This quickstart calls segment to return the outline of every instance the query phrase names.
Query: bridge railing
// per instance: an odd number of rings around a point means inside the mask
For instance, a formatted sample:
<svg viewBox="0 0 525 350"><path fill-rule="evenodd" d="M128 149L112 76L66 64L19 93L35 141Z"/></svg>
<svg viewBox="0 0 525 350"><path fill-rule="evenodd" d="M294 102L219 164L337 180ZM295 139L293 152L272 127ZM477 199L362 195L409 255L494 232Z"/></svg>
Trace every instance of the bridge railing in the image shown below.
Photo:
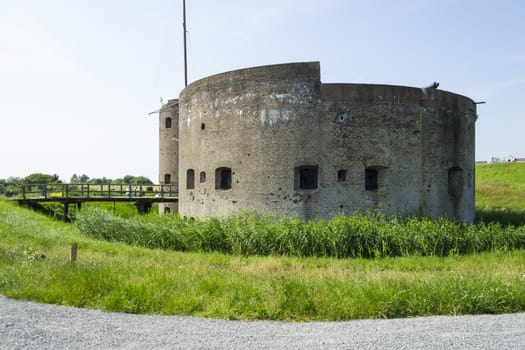
<svg viewBox="0 0 525 350"><path fill-rule="evenodd" d="M140 184L136 185L122 184L61 184L25 184L19 185L19 192L15 197L22 199L39 199L50 200L73 199L87 199L91 198L96 199L105 198L109 199L114 198L137 198L150 197L173 198L178 196L176 185L165 184L155 185L148 184L144 185Z"/></svg>

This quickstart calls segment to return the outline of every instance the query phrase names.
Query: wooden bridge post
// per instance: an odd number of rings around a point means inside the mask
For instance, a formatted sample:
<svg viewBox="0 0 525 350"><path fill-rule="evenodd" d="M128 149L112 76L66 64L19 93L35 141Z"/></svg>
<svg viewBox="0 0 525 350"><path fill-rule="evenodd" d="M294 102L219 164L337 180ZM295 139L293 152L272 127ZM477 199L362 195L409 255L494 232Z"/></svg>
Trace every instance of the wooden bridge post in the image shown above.
<svg viewBox="0 0 525 350"><path fill-rule="evenodd" d="M150 201L147 201L143 199L137 199L137 202L136 200L135 205L137 209L139 214L145 214L149 212L151 210L152 204Z"/></svg>
<svg viewBox="0 0 525 350"><path fill-rule="evenodd" d="M69 215L69 204L66 200L63 205L64 205L63 216L63 218L64 222L68 223L72 221L70 220Z"/></svg>

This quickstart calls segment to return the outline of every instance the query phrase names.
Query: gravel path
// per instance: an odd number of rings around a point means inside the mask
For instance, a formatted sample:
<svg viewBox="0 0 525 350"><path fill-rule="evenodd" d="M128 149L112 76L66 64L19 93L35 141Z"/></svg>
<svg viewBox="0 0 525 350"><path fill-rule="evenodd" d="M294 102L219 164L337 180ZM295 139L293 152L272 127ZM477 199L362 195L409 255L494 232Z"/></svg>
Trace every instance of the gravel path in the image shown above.
<svg viewBox="0 0 525 350"><path fill-rule="evenodd" d="M516 314L450 317L429 317L387 320L363 320L344 322L289 323L260 321L254 322L227 321L175 316L149 316L115 313L18 301L0 296L0 349L180 349L394 349L525 349L525 313Z"/></svg>

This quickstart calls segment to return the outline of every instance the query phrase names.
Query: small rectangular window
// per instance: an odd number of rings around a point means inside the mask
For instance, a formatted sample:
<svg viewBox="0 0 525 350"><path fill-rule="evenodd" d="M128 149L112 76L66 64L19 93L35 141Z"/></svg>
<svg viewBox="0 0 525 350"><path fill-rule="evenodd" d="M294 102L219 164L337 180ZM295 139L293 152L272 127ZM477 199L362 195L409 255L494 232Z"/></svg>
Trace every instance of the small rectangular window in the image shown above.
<svg viewBox="0 0 525 350"><path fill-rule="evenodd" d="M450 195L454 197L459 198L462 196L463 190L463 171L461 168L457 167L453 167L448 169L448 191Z"/></svg>
<svg viewBox="0 0 525 350"><path fill-rule="evenodd" d="M206 174L203 170L201 173L200 171L200 181L201 183L206 182Z"/></svg>
<svg viewBox="0 0 525 350"><path fill-rule="evenodd" d="M169 174L165 174L164 177L164 183L166 184L170 184L171 182L171 175Z"/></svg>
<svg viewBox="0 0 525 350"><path fill-rule="evenodd" d="M365 168L365 189L369 191L377 190L379 188L378 183L378 170L376 169L367 168L366 170Z"/></svg>
<svg viewBox="0 0 525 350"><path fill-rule="evenodd" d="M309 190L318 188L318 166L303 166L295 169L294 189L299 190Z"/></svg>
<svg viewBox="0 0 525 350"><path fill-rule="evenodd" d="M188 169L187 171L186 188L189 189L194 189L194 170L192 169Z"/></svg>
<svg viewBox="0 0 525 350"><path fill-rule="evenodd" d="M343 169L340 170L339 169L337 174L338 182L345 182L347 179L347 171Z"/></svg>
<svg viewBox="0 0 525 350"><path fill-rule="evenodd" d="M224 190L229 189L231 189L232 185L232 173L231 168L228 168L224 167L222 168L217 168L216 171L216 189Z"/></svg>
<svg viewBox="0 0 525 350"><path fill-rule="evenodd" d="M171 128L172 124L172 119L169 117L168 116L165 120L165 128Z"/></svg>

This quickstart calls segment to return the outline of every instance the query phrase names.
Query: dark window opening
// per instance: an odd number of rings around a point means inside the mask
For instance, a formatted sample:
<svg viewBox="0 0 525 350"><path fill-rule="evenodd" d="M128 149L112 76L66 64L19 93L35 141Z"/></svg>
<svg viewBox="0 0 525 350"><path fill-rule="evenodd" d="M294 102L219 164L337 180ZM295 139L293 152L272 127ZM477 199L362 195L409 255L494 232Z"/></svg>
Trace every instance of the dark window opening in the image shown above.
<svg viewBox="0 0 525 350"><path fill-rule="evenodd" d="M171 212L171 209L168 207L164 207L164 213L166 214Z"/></svg>
<svg viewBox="0 0 525 350"><path fill-rule="evenodd" d="M318 167L314 166L304 166L295 169L295 189L305 190L318 189Z"/></svg>
<svg viewBox="0 0 525 350"><path fill-rule="evenodd" d="M165 128L171 128L172 126L172 119L169 117L165 119Z"/></svg>
<svg viewBox="0 0 525 350"><path fill-rule="evenodd" d="M216 171L216 189L224 190L229 189L231 189L232 185L232 173L231 168L217 168Z"/></svg>
<svg viewBox="0 0 525 350"><path fill-rule="evenodd" d="M365 169L365 189L369 191L377 190L379 188L378 183L378 170L376 169L367 169L369 168Z"/></svg>
<svg viewBox="0 0 525 350"><path fill-rule="evenodd" d="M200 171L200 182L202 183L206 181L206 174L203 170L201 173Z"/></svg>
<svg viewBox="0 0 525 350"><path fill-rule="evenodd" d="M202 123L201 126L201 130L205 130L205 123Z"/></svg>
<svg viewBox="0 0 525 350"><path fill-rule="evenodd" d="M458 198L462 196L463 192L463 171L461 168L457 167L453 167L448 169L448 191L451 196Z"/></svg>
<svg viewBox="0 0 525 350"><path fill-rule="evenodd" d="M347 171L343 169L339 170L338 169L337 176L338 182L345 182L347 179Z"/></svg>
<svg viewBox="0 0 525 350"><path fill-rule="evenodd" d="M170 184L171 182L171 175L169 174L165 174L164 177L164 183L166 184Z"/></svg>
<svg viewBox="0 0 525 350"><path fill-rule="evenodd" d="M189 189L194 189L194 171L193 169L189 169L187 170L186 183L186 188Z"/></svg>

